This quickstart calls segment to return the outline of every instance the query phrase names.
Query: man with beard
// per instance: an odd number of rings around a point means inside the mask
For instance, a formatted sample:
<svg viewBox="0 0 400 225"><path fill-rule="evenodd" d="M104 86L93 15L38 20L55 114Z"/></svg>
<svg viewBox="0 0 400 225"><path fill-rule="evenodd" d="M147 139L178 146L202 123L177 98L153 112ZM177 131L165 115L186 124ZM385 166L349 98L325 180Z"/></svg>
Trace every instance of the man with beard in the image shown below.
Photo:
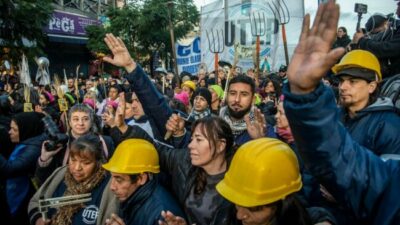
<svg viewBox="0 0 400 225"><path fill-rule="evenodd" d="M342 121L351 135L359 144L372 150L376 155L389 154L400 154L400 132L397 131L400 126L400 119L390 98L378 97L379 91L378 84L382 79L379 61L372 53L362 50L355 50L346 54L339 63L332 68L339 80L339 102L343 109Z"/></svg>
<svg viewBox="0 0 400 225"><path fill-rule="evenodd" d="M229 83L227 94L225 101L225 107L221 108L219 116L229 123L235 138L235 144L239 146L250 140L262 137L277 137L270 126L266 127L265 119L260 110L253 106L253 102L255 91L255 82L248 76L240 75L231 79Z"/></svg>

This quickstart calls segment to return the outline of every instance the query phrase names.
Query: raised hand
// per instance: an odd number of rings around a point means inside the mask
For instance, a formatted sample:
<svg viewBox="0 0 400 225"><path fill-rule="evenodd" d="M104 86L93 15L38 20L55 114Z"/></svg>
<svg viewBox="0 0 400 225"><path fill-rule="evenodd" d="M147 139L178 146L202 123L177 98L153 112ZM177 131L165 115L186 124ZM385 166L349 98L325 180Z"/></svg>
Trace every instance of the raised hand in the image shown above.
<svg viewBox="0 0 400 225"><path fill-rule="evenodd" d="M123 92L119 94L119 98L118 107L116 111L115 118L115 124L122 133L125 133L128 128L127 124L125 122L125 110L126 106L125 95Z"/></svg>
<svg viewBox="0 0 400 225"><path fill-rule="evenodd" d="M111 113L107 111L102 114L102 119L104 123L105 124L112 128L112 127L116 126L115 122L115 118L114 114Z"/></svg>
<svg viewBox="0 0 400 225"><path fill-rule="evenodd" d="M113 55L113 57L112 58L107 56L103 57L103 60L116 66L123 67L128 71L126 72L131 72L136 68L136 64L132 58L128 50L122 40L118 37L117 38L112 34L106 34L106 36L104 40L108 47L111 51Z"/></svg>
<svg viewBox="0 0 400 225"><path fill-rule="evenodd" d="M170 118L168 120L166 124L166 128L167 132L172 132L170 133L174 136L179 136L183 135L185 131L184 129L185 122L180 116L176 114L172 114Z"/></svg>
<svg viewBox="0 0 400 225"><path fill-rule="evenodd" d="M246 114L244 118L247 127L247 131L251 138L254 139L261 138L265 136L266 127L266 123L264 115L263 115L259 109L255 109L254 112L254 121L251 121L249 115L250 114Z"/></svg>
<svg viewBox="0 0 400 225"><path fill-rule="evenodd" d="M294 52L288 68L287 74L292 94L304 94L313 91L327 71L332 67L343 54L345 52L344 48L339 48L331 49L332 44L336 37L337 27L339 16L339 7L334 0L329 0L328 3L320 4L313 25L310 30L310 17L308 13L304 18L302 30L299 42Z"/></svg>
<svg viewBox="0 0 400 225"><path fill-rule="evenodd" d="M164 219L164 221L159 220L159 225L187 225L186 221L182 218L178 216L176 216L169 211L162 211L161 214Z"/></svg>

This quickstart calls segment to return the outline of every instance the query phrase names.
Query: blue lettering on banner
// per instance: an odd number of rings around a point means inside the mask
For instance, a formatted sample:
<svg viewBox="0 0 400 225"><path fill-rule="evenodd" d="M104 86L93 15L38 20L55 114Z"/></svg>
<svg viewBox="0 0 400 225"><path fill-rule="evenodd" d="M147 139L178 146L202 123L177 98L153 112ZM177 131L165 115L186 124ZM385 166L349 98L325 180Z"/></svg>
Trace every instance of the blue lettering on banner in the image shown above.
<svg viewBox="0 0 400 225"><path fill-rule="evenodd" d="M201 61L201 55L199 54L197 55L191 56L190 59L190 63L197 63Z"/></svg>
<svg viewBox="0 0 400 225"><path fill-rule="evenodd" d="M178 65L189 64L189 58L177 58L177 63Z"/></svg>
<svg viewBox="0 0 400 225"><path fill-rule="evenodd" d="M178 44L176 45L177 57L177 63L179 72L185 71L193 74L197 74L199 65L201 62L201 60L200 37L196 37L191 44L187 46L183 46Z"/></svg>
<svg viewBox="0 0 400 225"><path fill-rule="evenodd" d="M199 54L201 53L200 44L200 37L196 37L198 38L195 38L191 45L186 46L180 45L178 45L177 50L177 56L179 56L183 57L188 56L191 54Z"/></svg>
<svg viewBox="0 0 400 225"><path fill-rule="evenodd" d="M192 74L196 74L197 73L198 65L196 64L197 65L184 66L182 67L182 71L184 71L188 72Z"/></svg>

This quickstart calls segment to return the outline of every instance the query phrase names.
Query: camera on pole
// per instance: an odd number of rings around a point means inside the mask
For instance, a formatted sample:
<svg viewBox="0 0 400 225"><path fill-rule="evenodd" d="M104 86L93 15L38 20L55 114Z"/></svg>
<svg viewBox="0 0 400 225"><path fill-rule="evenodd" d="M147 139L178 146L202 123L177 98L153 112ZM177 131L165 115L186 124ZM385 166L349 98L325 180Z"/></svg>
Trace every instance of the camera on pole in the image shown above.
<svg viewBox="0 0 400 225"><path fill-rule="evenodd" d="M362 18L362 14L366 14L367 12L368 6L365 4L357 3L355 4L354 13L355 11L358 15L358 18L356 32L358 32L360 28L360 23Z"/></svg>

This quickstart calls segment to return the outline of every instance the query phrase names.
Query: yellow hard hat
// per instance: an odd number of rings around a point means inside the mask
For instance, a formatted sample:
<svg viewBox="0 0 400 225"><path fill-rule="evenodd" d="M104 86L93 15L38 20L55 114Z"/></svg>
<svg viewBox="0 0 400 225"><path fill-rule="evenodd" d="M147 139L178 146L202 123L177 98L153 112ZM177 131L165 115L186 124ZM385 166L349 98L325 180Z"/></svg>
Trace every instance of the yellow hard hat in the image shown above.
<svg viewBox="0 0 400 225"><path fill-rule="evenodd" d="M154 145L147 141L142 139L127 139L119 144L109 162L105 164L103 164L103 168L111 172L125 174L137 174L145 172L158 173L160 172L159 163L159 159L157 151L154 146Z"/></svg>
<svg viewBox="0 0 400 225"><path fill-rule="evenodd" d="M182 82L181 88L183 88L183 86L187 86L188 87L194 91L196 89L196 85L193 81L189 80L187 82L186 80L183 84Z"/></svg>
<svg viewBox="0 0 400 225"><path fill-rule="evenodd" d="M381 81L382 79L380 64L376 56L369 51L361 50L353 50L343 56L343 57L339 63L332 67L332 71L337 75L342 75L348 73L348 75L351 75L362 78L369 78L363 76L369 76L367 71L356 72L351 70L355 68L362 69L366 69L373 72L372 76L373 80Z"/></svg>
<svg viewBox="0 0 400 225"><path fill-rule="evenodd" d="M233 158L231 164L222 181L217 184L216 189L223 197L237 205L248 207L260 206L269 204L285 198L289 194L299 191L302 186L301 176L299 171L299 167L296 155L288 145L279 140L270 138L260 138L246 143L239 148Z"/></svg>

